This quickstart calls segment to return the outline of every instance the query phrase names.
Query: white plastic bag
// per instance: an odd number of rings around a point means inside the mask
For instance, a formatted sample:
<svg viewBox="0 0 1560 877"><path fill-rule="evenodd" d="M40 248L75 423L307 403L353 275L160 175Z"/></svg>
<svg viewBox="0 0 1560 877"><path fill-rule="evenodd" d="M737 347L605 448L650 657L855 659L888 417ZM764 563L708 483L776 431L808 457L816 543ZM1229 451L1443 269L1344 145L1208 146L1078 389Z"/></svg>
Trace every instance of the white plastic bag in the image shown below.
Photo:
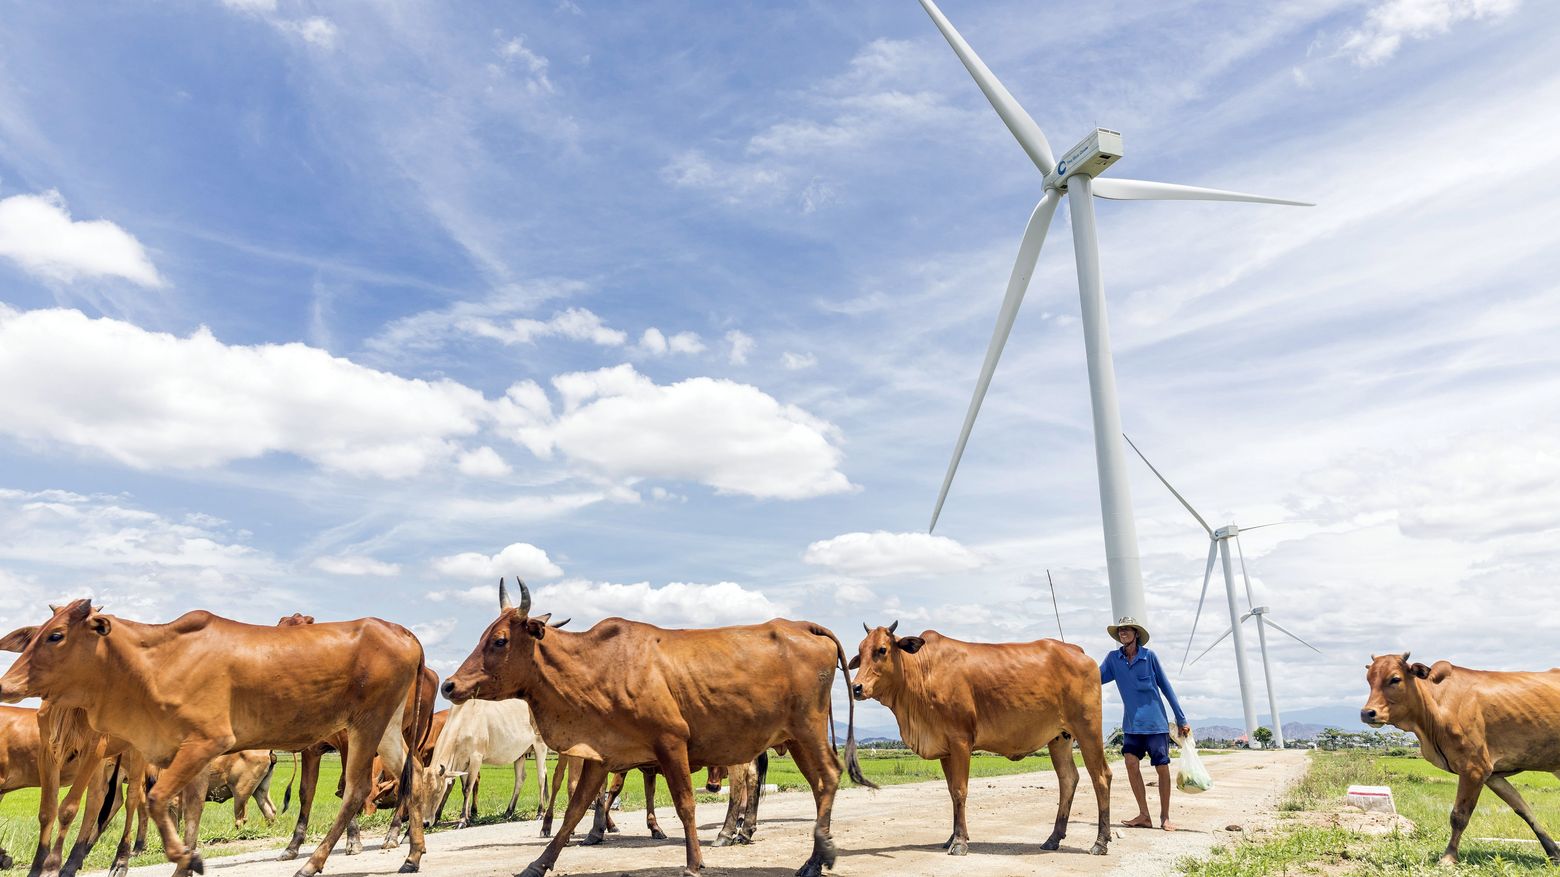
<svg viewBox="0 0 1560 877"><path fill-rule="evenodd" d="M1198 755L1194 737L1190 735L1176 741L1180 747L1180 754L1177 766L1176 779L1176 788L1184 793L1196 794L1213 789L1213 780Z"/></svg>

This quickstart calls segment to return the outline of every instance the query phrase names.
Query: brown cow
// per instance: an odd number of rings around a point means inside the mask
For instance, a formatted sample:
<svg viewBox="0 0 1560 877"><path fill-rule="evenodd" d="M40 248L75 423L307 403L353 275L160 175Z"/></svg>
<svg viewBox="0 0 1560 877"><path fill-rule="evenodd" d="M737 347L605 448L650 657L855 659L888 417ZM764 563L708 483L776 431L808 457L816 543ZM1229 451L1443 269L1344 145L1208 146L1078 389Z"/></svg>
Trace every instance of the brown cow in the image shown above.
<svg viewBox="0 0 1560 877"><path fill-rule="evenodd" d="M521 581L521 606L512 607L500 582L500 616L490 624L470 656L442 688L446 697L456 704L472 698L525 697L550 748L586 758L560 828L541 855L520 877L541 877L552 867L575 826L598 794L607 772L655 764L666 779L685 833L686 872L697 875L702 866L690 772L697 767L748 762L773 745L785 743L814 793L817 813L812 854L797 874L816 877L837 858L828 824L841 769L826 728L832 722L830 693L836 664L843 670L846 655L832 632L814 623L777 619L763 624L700 630L671 630L612 617L581 633L547 629L548 616L529 617L530 594ZM852 701L845 760L853 781L869 786L856 763Z"/></svg>
<svg viewBox="0 0 1560 877"><path fill-rule="evenodd" d="M1109 842L1109 792L1111 777L1103 746L1101 693L1098 666L1078 647L1053 640L994 644L966 643L928 630L918 637L895 638L897 623L869 630L849 666L857 670L852 691L858 700L876 699L894 712L904 743L920 757L940 760L953 805L953 832L944 846L951 855L967 855L966 799L971 753L978 748L1017 760L1048 746L1059 783L1059 804L1054 830L1041 848L1055 851L1064 837L1079 774L1071 753L1076 739L1095 790L1098 806L1098 834L1090 853L1104 856Z"/></svg>
<svg viewBox="0 0 1560 877"><path fill-rule="evenodd" d="M295 770L284 795L284 811L290 799L293 779L299 782L299 815L292 835L279 860L289 860L296 858L305 840L316 792L321 758L331 748L339 752L343 765L348 761L350 744L346 733L342 732L298 751L302 762L301 770ZM402 714L403 736L421 750L431 728L439 677L430 668L423 666L419 683L413 686ZM399 783L393 778L399 767L386 771L383 759L376 755L371 766L372 785L364 800L363 814L373 814L384 796L393 792L399 797ZM360 853L363 848L358 821L359 812L354 812L346 830L348 840L344 851L348 856ZM392 849L398 846L403 816L398 810L390 822L382 849ZM278 620L277 627L295 627L315 624L314 616L294 613ZM345 771L338 781L337 797L344 798ZM392 776L388 786L380 778L385 772Z"/></svg>
<svg viewBox="0 0 1560 877"><path fill-rule="evenodd" d="M1560 772L1560 668L1541 672L1503 672L1470 670L1440 660L1434 664L1409 663L1409 653L1375 656L1366 671L1370 694L1360 719L1374 728L1390 724L1417 736L1423 759L1458 776L1458 788L1450 816L1451 834L1441 863L1456 864L1460 840L1484 786L1490 788L1531 827L1552 863L1560 864L1560 850L1507 777L1526 771Z"/></svg>
<svg viewBox="0 0 1560 877"><path fill-rule="evenodd" d="M298 873L302 877L318 874L348 821L368 792L370 763L376 749L402 773L403 796L409 803L415 756L403 739L400 720L409 692L421 679L423 649L408 629L377 619L283 628L242 624L202 611L190 612L165 625L146 624L96 612L88 600L78 600L58 610L0 679L0 703L38 696L61 707L83 709L92 728L125 741L163 771L146 798L169 859L182 871L203 872L203 861L179 837L169 806L218 754L253 748L300 749L345 730L354 747L343 769L347 773L346 799L326 837ZM412 842L402 873L415 872L425 849L420 818L411 818Z"/></svg>

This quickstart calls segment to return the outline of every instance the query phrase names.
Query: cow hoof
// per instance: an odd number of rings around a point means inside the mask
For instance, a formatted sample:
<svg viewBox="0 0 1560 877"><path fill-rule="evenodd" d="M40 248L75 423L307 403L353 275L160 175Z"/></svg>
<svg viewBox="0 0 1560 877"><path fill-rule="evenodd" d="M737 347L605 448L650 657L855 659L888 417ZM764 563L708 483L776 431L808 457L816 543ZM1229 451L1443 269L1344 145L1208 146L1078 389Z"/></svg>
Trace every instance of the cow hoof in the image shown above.
<svg viewBox="0 0 1560 877"><path fill-rule="evenodd" d="M968 845L966 841L962 839L956 839L948 846L948 855L953 856L964 856L968 854Z"/></svg>
<svg viewBox="0 0 1560 877"><path fill-rule="evenodd" d="M1452 852L1446 852L1439 860L1439 864L1446 866L1457 865L1459 862L1459 858L1457 854Z"/></svg>
<svg viewBox="0 0 1560 877"><path fill-rule="evenodd" d="M736 838L724 834L720 834L711 845L714 847L726 847L736 844Z"/></svg>
<svg viewBox="0 0 1560 877"><path fill-rule="evenodd" d="M145 852L146 847L144 842L137 841L132 847L131 852L132 856L140 855Z"/></svg>
<svg viewBox="0 0 1560 877"><path fill-rule="evenodd" d="M1056 838L1050 838L1041 845L1041 850L1052 851L1059 850L1060 840Z"/></svg>
<svg viewBox="0 0 1560 877"><path fill-rule="evenodd" d="M609 824L607 828L607 833L619 833L620 829L615 825Z"/></svg>
<svg viewBox="0 0 1560 877"><path fill-rule="evenodd" d="M1106 855L1108 851L1106 843L1097 840L1090 850L1090 855L1102 856Z"/></svg>
<svg viewBox="0 0 1560 877"><path fill-rule="evenodd" d="M551 831L549 827L544 827L540 830L539 835L541 837L546 838L551 836Z"/></svg>
<svg viewBox="0 0 1560 877"><path fill-rule="evenodd" d="M399 844L399 838L386 838L381 847L382 850L392 850L398 848ZM361 850L361 843L359 847Z"/></svg>
<svg viewBox="0 0 1560 877"><path fill-rule="evenodd" d="M601 834L591 833L579 842L581 846L588 846L597 845L603 842L604 838Z"/></svg>
<svg viewBox="0 0 1560 877"><path fill-rule="evenodd" d="M402 864L398 870L398 873L404 874L415 873L419 871L419 865L408 860Z"/></svg>
<svg viewBox="0 0 1560 877"><path fill-rule="evenodd" d="M10 856L0 852L0 870L9 869L14 865L14 859Z"/></svg>
<svg viewBox="0 0 1560 877"><path fill-rule="evenodd" d="M956 835L950 835L950 837L940 845L940 848L945 850L949 849L956 839Z"/></svg>
<svg viewBox="0 0 1560 877"><path fill-rule="evenodd" d="M127 877L128 873L128 864L120 864L113 867L109 873L109 877Z"/></svg>
<svg viewBox="0 0 1560 877"><path fill-rule="evenodd" d="M307 863L295 873L294 877L314 877L315 873Z"/></svg>
<svg viewBox="0 0 1560 877"><path fill-rule="evenodd" d="M186 868L189 872L196 874L204 874L204 866L203 859L197 851L196 853L191 853L187 861Z"/></svg>
<svg viewBox="0 0 1560 877"><path fill-rule="evenodd" d="M822 865L818 860L816 855L808 860L799 870L795 872L796 877L822 877L823 873Z"/></svg>
<svg viewBox="0 0 1560 877"><path fill-rule="evenodd" d="M667 839L667 835L663 831L658 828L651 829L650 835L652 839L663 840Z"/></svg>
<svg viewBox="0 0 1560 877"><path fill-rule="evenodd" d="M516 877L545 877L547 867L538 862L534 862Z"/></svg>
<svg viewBox="0 0 1560 877"><path fill-rule="evenodd" d="M287 861L295 859L299 854L299 850L288 848L280 853L277 858L278 861Z"/></svg>

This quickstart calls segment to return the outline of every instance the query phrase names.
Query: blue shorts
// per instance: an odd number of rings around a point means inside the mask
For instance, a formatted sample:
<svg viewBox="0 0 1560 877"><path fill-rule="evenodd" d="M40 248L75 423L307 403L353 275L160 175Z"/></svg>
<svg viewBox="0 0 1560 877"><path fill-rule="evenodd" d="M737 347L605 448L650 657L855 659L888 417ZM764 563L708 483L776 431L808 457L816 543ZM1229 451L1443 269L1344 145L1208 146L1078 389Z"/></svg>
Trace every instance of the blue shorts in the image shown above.
<svg viewBox="0 0 1560 877"><path fill-rule="evenodd" d="M1138 734L1128 733L1123 735L1122 751L1124 755L1136 757L1140 759L1147 755L1152 766L1168 765L1170 761L1169 750L1170 740L1168 732L1151 734Z"/></svg>

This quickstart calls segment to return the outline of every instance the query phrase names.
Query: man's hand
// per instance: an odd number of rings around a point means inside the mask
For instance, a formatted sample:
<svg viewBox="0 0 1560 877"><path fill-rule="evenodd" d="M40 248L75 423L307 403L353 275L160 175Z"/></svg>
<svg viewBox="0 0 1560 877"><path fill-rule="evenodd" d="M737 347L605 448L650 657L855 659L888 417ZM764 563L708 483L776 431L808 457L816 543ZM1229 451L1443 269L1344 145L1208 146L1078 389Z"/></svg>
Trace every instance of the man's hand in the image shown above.
<svg viewBox="0 0 1560 877"><path fill-rule="evenodd" d="M1189 725L1183 724L1178 727L1179 737L1182 741L1191 737L1191 729Z"/></svg>

